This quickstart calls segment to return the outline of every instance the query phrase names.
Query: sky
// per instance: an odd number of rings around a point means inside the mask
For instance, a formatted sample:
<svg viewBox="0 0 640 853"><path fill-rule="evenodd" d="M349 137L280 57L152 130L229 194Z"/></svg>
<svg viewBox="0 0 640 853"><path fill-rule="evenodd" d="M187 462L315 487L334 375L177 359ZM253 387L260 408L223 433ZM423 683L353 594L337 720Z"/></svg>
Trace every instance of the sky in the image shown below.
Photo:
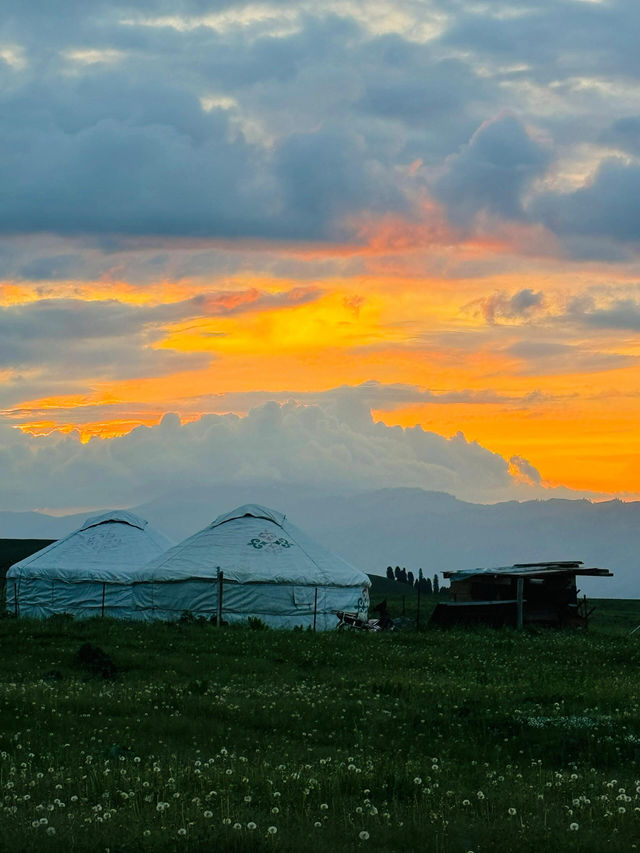
<svg viewBox="0 0 640 853"><path fill-rule="evenodd" d="M350 487L419 486L482 502L552 496L640 497L640 69L638 0L344 0L248 3L183 0L3 1L0 40L0 509L21 509L124 505L180 484L259 479Z"/></svg>

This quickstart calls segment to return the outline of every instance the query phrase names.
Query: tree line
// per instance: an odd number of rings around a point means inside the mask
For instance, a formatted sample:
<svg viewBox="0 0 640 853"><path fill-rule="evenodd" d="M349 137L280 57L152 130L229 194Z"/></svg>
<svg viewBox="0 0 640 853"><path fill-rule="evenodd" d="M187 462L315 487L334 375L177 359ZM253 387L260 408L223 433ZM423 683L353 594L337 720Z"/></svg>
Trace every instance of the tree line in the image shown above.
<svg viewBox="0 0 640 853"><path fill-rule="evenodd" d="M395 580L401 583L408 584L411 588L420 589L421 594L430 595L437 595L440 590L440 585L438 575L434 574L432 579L424 576L422 568L419 569L417 579L412 571L407 572L406 568L395 567L387 566L386 575L389 580Z"/></svg>

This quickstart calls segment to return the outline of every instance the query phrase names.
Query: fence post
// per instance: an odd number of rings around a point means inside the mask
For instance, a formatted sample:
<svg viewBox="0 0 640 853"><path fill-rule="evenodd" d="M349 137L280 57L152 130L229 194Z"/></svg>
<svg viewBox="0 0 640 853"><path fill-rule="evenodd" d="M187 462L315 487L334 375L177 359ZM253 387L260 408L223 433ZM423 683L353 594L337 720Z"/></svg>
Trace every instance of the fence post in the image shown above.
<svg viewBox="0 0 640 853"><path fill-rule="evenodd" d="M314 593L314 602L313 625L313 631L316 632L317 614L317 604L318 590L315 586Z"/></svg>
<svg viewBox="0 0 640 853"><path fill-rule="evenodd" d="M523 601L524 577L517 577L517 626L518 630L523 629Z"/></svg>
<svg viewBox="0 0 640 853"><path fill-rule="evenodd" d="M218 627L222 627L223 598L223 572L218 567L218 598L217 619L217 623Z"/></svg>

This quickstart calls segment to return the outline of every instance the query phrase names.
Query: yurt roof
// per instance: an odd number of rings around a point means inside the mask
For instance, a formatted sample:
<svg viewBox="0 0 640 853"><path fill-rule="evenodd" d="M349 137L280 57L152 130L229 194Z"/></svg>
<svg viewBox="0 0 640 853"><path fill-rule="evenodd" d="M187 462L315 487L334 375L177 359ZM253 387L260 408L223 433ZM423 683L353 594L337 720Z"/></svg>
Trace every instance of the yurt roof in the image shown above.
<svg viewBox="0 0 640 853"><path fill-rule="evenodd" d="M160 581L215 578L219 570L223 571L225 580L246 583L291 584L313 586L370 586L370 580L366 574L310 537L278 511L256 504L247 504L219 516L207 527L172 548L146 565L140 573Z"/></svg>
<svg viewBox="0 0 640 853"><path fill-rule="evenodd" d="M138 579L135 570L167 550L172 544L164 535L157 531L144 519L128 511L116 510L88 518L82 526L65 537L13 565L9 570L7 577L27 576L76 581L80 579L125 583Z"/></svg>

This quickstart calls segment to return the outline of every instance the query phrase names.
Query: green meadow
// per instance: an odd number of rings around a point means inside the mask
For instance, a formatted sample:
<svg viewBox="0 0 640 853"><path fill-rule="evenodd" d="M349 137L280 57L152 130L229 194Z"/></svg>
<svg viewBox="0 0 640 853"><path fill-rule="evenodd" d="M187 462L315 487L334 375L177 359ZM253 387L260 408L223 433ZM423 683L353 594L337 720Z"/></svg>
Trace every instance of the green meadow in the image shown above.
<svg viewBox="0 0 640 853"><path fill-rule="evenodd" d="M640 835L640 636L628 632L640 619L639 602L600 602L589 631L406 630L384 634L287 632L245 627L221 628L199 623L143 624L106 621L74 622L61 617L39 623L9 618L0 620L0 849L16 851L136 850L309 851L343 850L426 851L625 851L636 849ZM401 606L402 592L390 599L394 616Z"/></svg>

